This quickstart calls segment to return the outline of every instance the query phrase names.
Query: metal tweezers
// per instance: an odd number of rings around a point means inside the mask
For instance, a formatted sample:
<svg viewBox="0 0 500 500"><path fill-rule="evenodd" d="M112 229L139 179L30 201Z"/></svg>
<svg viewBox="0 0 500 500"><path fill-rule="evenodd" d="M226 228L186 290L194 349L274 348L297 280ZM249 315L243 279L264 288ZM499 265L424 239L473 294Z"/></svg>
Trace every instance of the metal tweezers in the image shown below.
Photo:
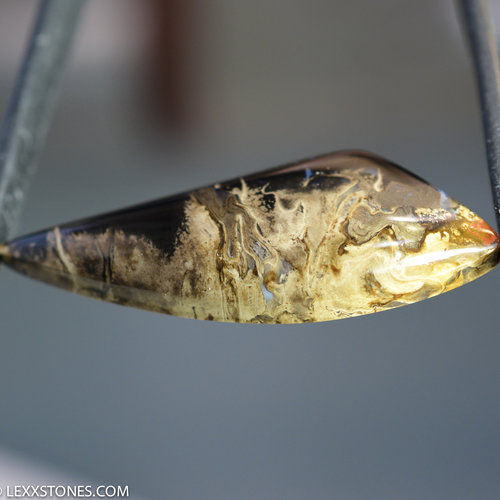
<svg viewBox="0 0 500 500"><path fill-rule="evenodd" d="M12 237L17 225L29 182L36 169L38 156L43 146L51 118L62 72L82 8L84 0L42 0L23 62L18 75L6 115L0 133L0 242ZM461 10L474 64L481 106L489 172L495 213L500 230L500 72L495 38L487 0L457 0L457 7Z"/></svg>

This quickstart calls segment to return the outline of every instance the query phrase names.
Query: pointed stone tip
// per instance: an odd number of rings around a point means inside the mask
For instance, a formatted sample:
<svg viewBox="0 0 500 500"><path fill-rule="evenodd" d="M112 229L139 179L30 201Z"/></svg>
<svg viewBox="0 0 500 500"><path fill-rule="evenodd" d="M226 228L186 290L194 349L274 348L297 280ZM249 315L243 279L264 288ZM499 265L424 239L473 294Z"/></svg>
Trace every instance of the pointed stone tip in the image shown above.
<svg viewBox="0 0 500 500"><path fill-rule="evenodd" d="M482 218L461 204L459 211L458 225L453 228L449 234L453 234L457 229L459 237L455 239L454 245L457 252L463 251L462 260L466 254L470 259L469 268L475 268L475 272L470 274L473 279L486 273L499 263L500 255L500 238L496 231Z"/></svg>
<svg viewBox="0 0 500 500"><path fill-rule="evenodd" d="M486 222L481 218L477 215L477 219L472 221L470 224L470 232L476 236L481 243L485 246L492 246L498 248L500 245L500 240L499 236L495 230Z"/></svg>

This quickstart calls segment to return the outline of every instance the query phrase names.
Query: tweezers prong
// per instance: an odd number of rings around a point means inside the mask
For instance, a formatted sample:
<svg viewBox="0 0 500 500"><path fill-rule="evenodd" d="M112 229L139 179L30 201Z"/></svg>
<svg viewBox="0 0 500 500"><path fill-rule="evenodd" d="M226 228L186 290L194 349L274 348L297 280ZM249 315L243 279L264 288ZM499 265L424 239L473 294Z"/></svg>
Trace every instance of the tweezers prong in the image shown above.
<svg viewBox="0 0 500 500"><path fill-rule="evenodd" d="M64 65L84 0L43 0L40 5L35 23L22 64L17 77L0 133L0 243L12 236L16 228L29 181L35 171L38 154L41 150L47 133Z"/></svg>
<svg viewBox="0 0 500 500"><path fill-rule="evenodd" d="M468 40L471 49L474 65L482 112L483 128L486 146L489 173L497 225L500 231L500 97L500 68L494 31L489 10L488 0L458 0L462 12Z"/></svg>

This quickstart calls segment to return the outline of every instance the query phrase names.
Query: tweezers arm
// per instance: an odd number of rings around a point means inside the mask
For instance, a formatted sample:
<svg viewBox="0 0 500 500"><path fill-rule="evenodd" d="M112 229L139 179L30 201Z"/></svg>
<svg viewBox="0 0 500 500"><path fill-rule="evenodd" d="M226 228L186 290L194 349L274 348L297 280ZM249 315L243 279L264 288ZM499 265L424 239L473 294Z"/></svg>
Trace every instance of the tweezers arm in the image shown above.
<svg viewBox="0 0 500 500"><path fill-rule="evenodd" d="M19 71L0 133L0 242L12 237L17 225L28 184L36 169L37 158L42 148L47 133L59 86L64 65L84 0L43 0L40 4L37 16L22 64Z"/></svg>
<svg viewBox="0 0 500 500"><path fill-rule="evenodd" d="M500 230L500 176L499 172L500 166L500 70L494 30L487 0L457 0L461 9L474 64L482 112L483 127L486 146L488 165L496 218L498 227Z"/></svg>

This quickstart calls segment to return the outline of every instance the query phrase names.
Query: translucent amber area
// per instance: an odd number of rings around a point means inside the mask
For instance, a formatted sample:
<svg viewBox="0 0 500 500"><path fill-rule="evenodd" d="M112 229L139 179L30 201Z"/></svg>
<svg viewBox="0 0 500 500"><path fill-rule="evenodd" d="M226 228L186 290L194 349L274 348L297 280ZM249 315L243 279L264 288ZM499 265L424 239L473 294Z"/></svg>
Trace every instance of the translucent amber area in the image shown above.
<svg viewBox="0 0 500 500"><path fill-rule="evenodd" d="M15 240L0 247L0 252L8 265L30 276L79 293L123 304L190 318L253 323L295 323L332 320L370 313L416 302L455 288L484 274L498 262L499 237L481 218L439 190L385 159L364 152L343 152L324 156L119 211L56 227Z"/></svg>

